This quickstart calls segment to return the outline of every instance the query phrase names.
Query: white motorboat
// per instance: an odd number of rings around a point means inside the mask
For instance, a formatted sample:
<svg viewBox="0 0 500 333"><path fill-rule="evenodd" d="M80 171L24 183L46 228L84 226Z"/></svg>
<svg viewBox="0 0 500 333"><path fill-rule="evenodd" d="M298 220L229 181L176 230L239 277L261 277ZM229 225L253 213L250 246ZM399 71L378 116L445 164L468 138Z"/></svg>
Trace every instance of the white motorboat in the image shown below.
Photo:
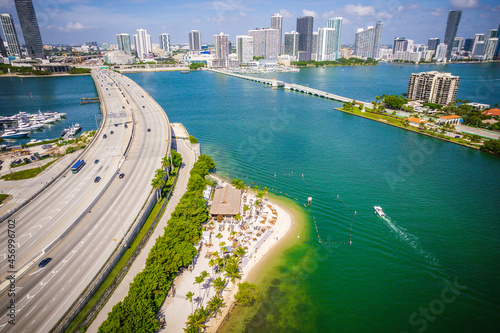
<svg viewBox="0 0 500 333"><path fill-rule="evenodd" d="M380 206L374 206L375 213L379 216L383 218L387 217L386 216L386 214L385 214Z"/></svg>
<svg viewBox="0 0 500 333"><path fill-rule="evenodd" d="M18 138L27 137L29 132L20 132L13 130L6 130L2 135L1 137L5 139L13 139Z"/></svg>

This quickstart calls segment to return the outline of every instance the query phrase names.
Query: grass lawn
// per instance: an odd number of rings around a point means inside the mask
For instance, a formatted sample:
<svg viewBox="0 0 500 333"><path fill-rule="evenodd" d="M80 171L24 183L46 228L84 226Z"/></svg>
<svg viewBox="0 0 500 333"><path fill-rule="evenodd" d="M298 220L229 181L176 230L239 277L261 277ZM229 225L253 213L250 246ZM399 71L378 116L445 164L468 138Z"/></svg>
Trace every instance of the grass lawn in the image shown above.
<svg viewBox="0 0 500 333"><path fill-rule="evenodd" d="M54 160L41 167L36 167L32 169L25 170L16 172L2 176L0 179L7 180L7 181L28 179L36 177L53 163L57 160Z"/></svg>
<svg viewBox="0 0 500 333"><path fill-rule="evenodd" d="M0 194L0 204L2 204L5 199L9 197L9 195L5 194Z"/></svg>

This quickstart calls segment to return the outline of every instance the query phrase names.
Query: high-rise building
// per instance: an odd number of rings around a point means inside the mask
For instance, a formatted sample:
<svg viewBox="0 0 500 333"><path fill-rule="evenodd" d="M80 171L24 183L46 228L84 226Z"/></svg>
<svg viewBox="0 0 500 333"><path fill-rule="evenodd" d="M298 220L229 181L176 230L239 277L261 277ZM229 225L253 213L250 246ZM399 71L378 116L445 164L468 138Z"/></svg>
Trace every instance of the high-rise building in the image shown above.
<svg viewBox="0 0 500 333"><path fill-rule="evenodd" d="M3 39L2 39L0 35L0 56L3 57L7 57L7 53L4 43Z"/></svg>
<svg viewBox="0 0 500 333"><path fill-rule="evenodd" d="M477 53L478 54L480 54L476 52L477 45L482 43L484 46L484 42L486 39L484 34L476 34L474 39L474 43L471 52L473 55ZM483 50L484 52L484 49Z"/></svg>
<svg viewBox="0 0 500 333"><path fill-rule="evenodd" d="M472 57L475 59L483 59L484 53L485 53L486 41L479 41L475 43L474 50L472 53Z"/></svg>
<svg viewBox="0 0 500 333"><path fill-rule="evenodd" d="M446 62L447 56L447 50L448 46L446 44L442 43L440 43L437 48L435 54L435 59L439 62Z"/></svg>
<svg viewBox="0 0 500 333"><path fill-rule="evenodd" d="M354 49L353 54L362 57L375 59L378 58L381 37L383 24L381 21L378 21L375 27L370 26L366 29L361 28L357 30L355 37Z"/></svg>
<svg viewBox="0 0 500 333"><path fill-rule="evenodd" d="M333 48L334 60L340 59L341 55L340 51L341 49L341 38L342 28L343 18L341 17L336 17L328 20L326 25L328 28L332 28L335 30L334 35L333 44Z"/></svg>
<svg viewBox="0 0 500 333"><path fill-rule="evenodd" d="M466 38L464 42L463 51L467 51L471 52L474 44L474 38Z"/></svg>
<svg viewBox="0 0 500 333"><path fill-rule="evenodd" d="M130 35L126 33L116 34L117 40L118 50L122 50L126 52L127 54L131 55L132 53L131 46L131 42Z"/></svg>
<svg viewBox="0 0 500 333"><path fill-rule="evenodd" d="M227 67L228 58L230 53L229 38L228 34L221 33L214 35L214 45L215 51L213 63L213 67Z"/></svg>
<svg viewBox="0 0 500 333"><path fill-rule="evenodd" d="M398 37L394 39L393 44L393 54L400 51L407 51L408 49L408 40L404 37Z"/></svg>
<svg viewBox="0 0 500 333"><path fill-rule="evenodd" d="M430 38L428 41L428 50L433 50L435 51L440 43L440 39L438 38Z"/></svg>
<svg viewBox="0 0 500 333"><path fill-rule="evenodd" d="M149 35L145 29L137 29L137 33L134 37L134 42L137 55L137 57L141 59L142 60L148 58L152 50L151 36Z"/></svg>
<svg viewBox="0 0 500 333"><path fill-rule="evenodd" d="M300 34L294 31L293 31L290 33L285 33L285 48L284 53L288 55L297 57L298 55L299 35Z"/></svg>
<svg viewBox="0 0 500 333"><path fill-rule="evenodd" d="M167 33L163 33L159 35L160 48L164 50L166 54L170 54L171 50L170 49L170 35Z"/></svg>
<svg viewBox="0 0 500 333"><path fill-rule="evenodd" d="M498 37L498 30L496 29L490 29L486 35L486 40L491 39L489 38L494 38Z"/></svg>
<svg viewBox="0 0 500 333"><path fill-rule="evenodd" d="M445 34L444 44L448 45L447 46L447 51L446 58L449 59L451 58L451 54L453 46L453 42L456 36L458 26L460 22L462 12L461 10L457 10L455 11L450 11L448 16Z"/></svg>
<svg viewBox="0 0 500 333"><path fill-rule="evenodd" d="M319 36L318 32L314 32L313 30L312 37L312 47L311 60L313 60L317 61L318 49L318 36Z"/></svg>
<svg viewBox="0 0 500 333"><path fill-rule="evenodd" d="M21 49L13 20L12 15L8 14L0 14L0 18L2 26L8 47L8 53L7 51L8 56L17 56L22 57Z"/></svg>
<svg viewBox="0 0 500 333"><path fill-rule="evenodd" d="M500 58L500 42L497 43L496 51L495 51L493 59L495 60L499 60ZM500 23L499 26L497 30L497 37L499 37L498 34L499 36L500 28Z"/></svg>
<svg viewBox="0 0 500 333"><path fill-rule="evenodd" d="M248 35L253 37L253 56L258 57L263 57L267 59L277 59L279 54L279 30L270 28L266 28L262 29L257 28L255 29L249 30Z"/></svg>
<svg viewBox="0 0 500 333"><path fill-rule="evenodd" d="M278 54L281 54L282 52L283 45L282 38L283 33L282 32L283 17L279 14L275 14L271 16L271 28L279 30L279 42L278 40L279 45L278 48L279 46Z"/></svg>
<svg viewBox="0 0 500 333"><path fill-rule="evenodd" d="M200 51L201 49L202 42L201 37L201 32L197 30L191 30L189 33L189 50L192 51Z"/></svg>
<svg viewBox="0 0 500 333"><path fill-rule="evenodd" d="M498 42L498 38L496 37L494 38L489 38L486 43L486 45L484 49L484 55L483 59L486 60L491 60L494 58L496 47L497 49Z"/></svg>
<svg viewBox="0 0 500 333"><path fill-rule="evenodd" d="M246 64L253 60L253 38L252 36L244 35L240 35L236 36L236 45L238 60L240 64Z"/></svg>
<svg viewBox="0 0 500 333"><path fill-rule="evenodd" d="M318 32L317 51L317 60L320 61L336 60L337 55L334 49L335 44L336 32L334 28L324 27L326 28L319 28Z"/></svg>
<svg viewBox="0 0 500 333"><path fill-rule="evenodd" d="M457 51L457 52L461 51L463 46L464 40L464 38L462 37L455 37L455 39L453 45L453 51Z"/></svg>
<svg viewBox="0 0 500 333"><path fill-rule="evenodd" d="M299 52L302 52L304 60L299 58L300 61L306 61L311 60L312 51L313 45L312 41L313 37L313 16L305 16L297 18L297 22L296 29L299 34Z"/></svg>
<svg viewBox="0 0 500 333"><path fill-rule="evenodd" d="M28 55L31 59L40 58L45 59L45 56L40 32L35 12L33 5L32 0L15 0L15 4L24 38Z"/></svg>
<svg viewBox="0 0 500 333"><path fill-rule="evenodd" d="M422 100L427 102L440 104L442 105L446 105L455 100L460 80L458 76L454 76L449 73L434 71L428 71L430 72L414 73L410 76L407 94L407 98L411 100Z"/></svg>

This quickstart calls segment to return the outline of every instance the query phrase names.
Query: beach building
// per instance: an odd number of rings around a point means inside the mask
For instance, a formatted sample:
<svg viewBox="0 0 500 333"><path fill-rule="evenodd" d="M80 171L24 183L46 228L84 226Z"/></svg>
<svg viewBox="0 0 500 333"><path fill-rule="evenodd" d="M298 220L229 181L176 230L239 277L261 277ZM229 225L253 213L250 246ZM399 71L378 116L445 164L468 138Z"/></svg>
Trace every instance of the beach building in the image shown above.
<svg viewBox="0 0 500 333"><path fill-rule="evenodd" d="M495 108L487 110L483 112L482 113L482 114L487 115L494 116L498 116L496 117L500 116L500 109L498 108Z"/></svg>
<svg viewBox="0 0 500 333"><path fill-rule="evenodd" d="M224 186L226 187L218 188L216 189L214 195L212 203L210 210L210 215L214 217L220 215L224 217L233 217L240 213L241 197L241 190L236 189L229 185Z"/></svg>
<svg viewBox="0 0 500 333"><path fill-rule="evenodd" d="M442 125L449 124L453 125L458 124L461 122L463 122L462 117L457 115L449 115L445 116L441 116L436 122L437 125Z"/></svg>
<svg viewBox="0 0 500 333"><path fill-rule="evenodd" d="M407 94L407 98L410 100L420 100L445 105L455 100L460 80L458 76L454 76L449 73L434 71L430 71L428 72L414 73L410 76Z"/></svg>
<svg viewBox="0 0 500 333"><path fill-rule="evenodd" d="M409 117L408 120L410 125L415 127L419 127L422 124L426 124L428 121L413 117Z"/></svg>

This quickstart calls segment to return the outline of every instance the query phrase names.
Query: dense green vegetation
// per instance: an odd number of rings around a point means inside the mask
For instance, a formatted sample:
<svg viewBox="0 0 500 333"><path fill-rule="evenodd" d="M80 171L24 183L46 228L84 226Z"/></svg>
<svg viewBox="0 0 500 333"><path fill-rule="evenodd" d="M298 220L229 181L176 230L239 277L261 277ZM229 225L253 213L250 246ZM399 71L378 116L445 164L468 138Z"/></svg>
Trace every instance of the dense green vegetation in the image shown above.
<svg viewBox="0 0 500 333"><path fill-rule="evenodd" d="M198 138L197 140L194 136L190 135L189 136L189 140L191 144L195 144L198 143Z"/></svg>
<svg viewBox="0 0 500 333"><path fill-rule="evenodd" d="M492 119L493 117L489 115L482 114L483 110L475 110L472 105L467 105L468 100L458 100L449 104L442 109L449 114L454 114L462 116L463 120L466 125L494 130L500 130L500 123L495 123L493 124L481 122L484 120Z"/></svg>
<svg viewBox="0 0 500 333"><path fill-rule="evenodd" d="M73 67L72 69L68 71L68 74L87 74L91 72L92 71L88 68L77 68Z"/></svg>
<svg viewBox="0 0 500 333"><path fill-rule="evenodd" d="M202 63L192 63L189 65L189 69L192 70L197 70L198 68L202 68L206 66Z"/></svg>
<svg viewBox="0 0 500 333"><path fill-rule="evenodd" d="M260 300L260 295L257 287L258 286L253 283L245 282L238 284L238 291L234 296L237 302L242 305L251 305L256 301Z"/></svg>
<svg viewBox="0 0 500 333"><path fill-rule="evenodd" d="M407 99L402 95L401 96L393 95L383 95L383 101L388 108L401 110L403 107L403 105L407 103Z"/></svg>
<svg viewBox="0 0 500 333"><path fill-rule="evenodd" d="M316 66L314 67L331 66L342 66L365 65L377 65L379 62L371 58L367 58L366 60L355 58L341 58L335 61L316 61L312 60L308 61L301 61L293 62L290 64L300 67L311 67Z"/></svg>
<svg viewBox="0 0 500 333"><path fill-rule="evenodd" d="M497 155L500 155L500 140L488 140L481 149L485 151L493 153Z"/></svg>
<svg viewBox="0 0 500 333"><path fill-rule="evenodd" d="M153 332L159 329L159 324L156 318L156 314L165 298L173 280L181 267L188 267L197 252L194 246L198 241L201 234L201 223L207 221L208 214L205 202L202 197L202 190L207 182L203 179L208 174L209 170L215 168L215 164L209 156L201 155L193 167L188 185L188 189L173 212L162 236L158 238L150 252L144 270L136 276L130 286L128 295L119 303L114 306L107 319L99 328L99 332Z"/></svg>
<svg viewBox="0 0 500 333"><path fill-rule="evenodd" d="M43 166L36 168L25 170L20 171L2 176L0 179L7 180L5 181L21 180L26 179L33 178L37 176L43 171L47 168L53 163L55 162L55 160L48 163Z"/></svg>
<svg viewBox="0 0 500 333"><path fill-rule="evenodd" d="M10 65L4 64L0 64L0 73L6 74L9 73L9 69L11 74L28 75L51 75L52 73L53 72L47 71L36 70L31 67L17 67Z"/></svg>
<svg viewBox="0 0 500 333"><path fill-rule="evenodd" d="M0 204L2 204L2 203L5 199L9 197L9 195L5 194L0 194Z"/></svg>
<svg viewBox="0 0 500 333"><path fill-rule="evenodd" d="M242 190L246 188L246 186L244 182L242 180L238 179L233 179L231 183L236 189Z"/></svg>

